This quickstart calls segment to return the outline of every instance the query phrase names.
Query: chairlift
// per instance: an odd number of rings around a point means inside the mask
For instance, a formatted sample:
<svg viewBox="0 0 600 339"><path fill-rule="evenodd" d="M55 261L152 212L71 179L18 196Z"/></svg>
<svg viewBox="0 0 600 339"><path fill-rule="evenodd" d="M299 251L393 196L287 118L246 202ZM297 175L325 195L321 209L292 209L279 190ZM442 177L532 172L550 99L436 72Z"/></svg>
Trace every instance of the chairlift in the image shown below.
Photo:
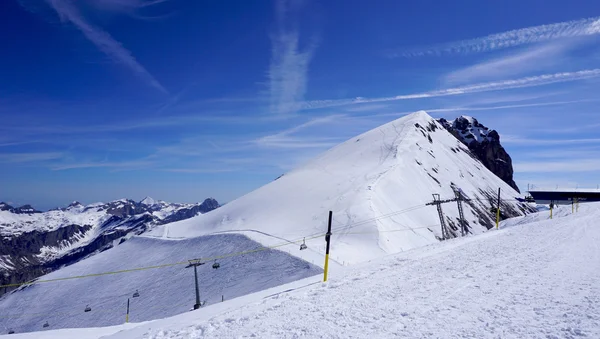
<svg viewBox="0 0 600 339"><path fill-rule="evenodd" d="M215 259L215 261L212 266L213 269L217 269L221 266L220 265Z"/></svg>
<svg viewBox="0 0 600 339"><path fill-rule="evenodd" d="M49 327L49 324L47 320L43 325L43 328Z"/></svg>
<svg viewBox="0 0 600 339"><path fill-rule="evenodd" d="M133 298L139 297L140 295L137 289L136 290L133 295Z"/></svg>
<svg viewBox="0 0 600 339"><path fill-rule="evenodd" d="M304 237L303 242L300 246L300 250L303 250L307 249L307 245L305 243L305 239Z"/></svg>
<svg viewBox="0 0 600 339"><path fill-rule="evenodd" d="M86 309L85 307L84 312L90 312L91 311L91 307L88 305L86 305Z"/></svg>
<svg viewBox="0 0 600 339"><path fill-rule="evenodd" d="M14 330L10 329L8 332L8 334L13 334L16 332Z"/></svg>

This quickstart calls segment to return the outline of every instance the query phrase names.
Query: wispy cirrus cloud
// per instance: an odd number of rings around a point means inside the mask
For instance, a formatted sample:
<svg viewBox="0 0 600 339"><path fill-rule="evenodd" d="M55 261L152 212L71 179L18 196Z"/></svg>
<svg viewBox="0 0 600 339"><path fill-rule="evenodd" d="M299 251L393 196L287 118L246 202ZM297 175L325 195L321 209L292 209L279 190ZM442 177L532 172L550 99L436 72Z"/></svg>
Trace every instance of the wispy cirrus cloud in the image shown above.
<svg viewBox="0 0 600 339"><path fill-rule="evenodd" d="M58 15L62 22L70 22L91 42L101 51L117 63L125 66L135 73L138 77L161 92L168 94L168 92L159 81L138 62L134 57L131 52L124 47L109 34L98 27L93 25L85 19L73 2L66 0L45 0ZM143 1L109 0L110 1L102 3L105 9L107 5L120 6L139 6L145 4L149 5L158 3L163 1L141 2Z"/></svg>
<svg viewBox="0 0 600 339"><path fill-rule="evenodd" d="M532 172L536 173L559 172L563 173L582 172L600 171L600 160L596 158L586 158L572 159L573 158L561 161L551 161L529 162L520 162L514 163L514 168L516 173L521 173Z"/></svg>
<svg viewBox="0 0 600 339"><path fill-rule="evenodd" d="M269 81L270 109L272 113L283 115L295 112L300 106L307 88L307 80L308 67L317 46L315 38L305 48L301 50L299 30L292 17L293 12L299 10L302 1L294 0L277 0L275 9L276 21L276 29L271 35L272 48L271 53L271 60L267 76Z"/></svg>
<svg viewBox="0 0 600 339"><path fill-rule="evenodd" d="M114 170L128 170L143 169L147 169L152 166L156 164L153 160L142 159L140 160L117 161L85 162L87 161L65 163L52 166L51 169L55 171L68 170L75 169L98 168L108 168Z"/></svg>
<svg viewBox="0 0 600 339"><path fill-rule="evenodd" d="M312 109L359 104L395 101L458 95L491 91L540 86L556 83L586 79L595 78L600 76L600 69L589 69L575 72L566 72L540 75L515 79L482 83L426 92L388 97L376 98L368 98L360 97L353 99L329 100L318 100L305 102L302 109Z"/></svg>
<svg viewBox="0 0 600 339"><path fill-rule="evenodd" d="M471 106L440 108L425 109L423 110L429 113L457 112L476 111L501 110L507 109L522 108L564 105L580 103L585 102L600 101L600 99L596 100L591 99L589 100L582 100L562 101L542 102L526 104L501 105L474 107ZM398 116L414 113L414 111L403 111L405 112L383 113L379 114L369 115L369 117L375 117ZM595 127L600 125L593 125Z"/></svg>
<svg viewBox="0 0 600 339"><path fill-rule="evenodd" d="M36 162L52 160L56 160L62 158L65 154L58 152L34 152L30 153L0 153L0 163L17 163Z"/></svg>
<svg viewBox="0 0 600 339"><path fill-rule="evenodd" d="M563 38L594 35L600 33L600 16L583 19L530 27L513 30L477 38L446 43L429 46L403 50L393 51L387 55L391 57L408 57L431 56L438 56L450 54L467 54L485 52L519 46L527 44L538 43Z"/></svg>
<svg viewBox="0 0 600 339"><path fill-rule="evenodd" d="M537 139L517 136L504 134L501 134L502 143L509 144L518 144L530 146L545 145L562 145L560 146L579 144L585 144L600 143L600 138L588 138L566 139Z"/></svg>
<svg viewBox="0 0 600 339"><path fill-rule="evenodd" d="M301 124L274 134L261 137L253 141L253 143L261 147L276 148L324 148L332 146L339 142L339 138L323 137L317 137L313 135L303 136L292 136L296 133L309 127L328 123L344 117L344 115L331 115L325 117L315 118Z"/></svg>
<svg viewBox="0 0 600 339"><path fill-rule="evenodd" d="M562 42L546 44L535 48L531 48L512 54L488 60L463 68L453 71L445 75L442 80L446 83L456 84L463 83L470 83L477 81L510 77L524 75L521 73L541 70L558 64L563 61L564 54L572 45Z"/></svg>

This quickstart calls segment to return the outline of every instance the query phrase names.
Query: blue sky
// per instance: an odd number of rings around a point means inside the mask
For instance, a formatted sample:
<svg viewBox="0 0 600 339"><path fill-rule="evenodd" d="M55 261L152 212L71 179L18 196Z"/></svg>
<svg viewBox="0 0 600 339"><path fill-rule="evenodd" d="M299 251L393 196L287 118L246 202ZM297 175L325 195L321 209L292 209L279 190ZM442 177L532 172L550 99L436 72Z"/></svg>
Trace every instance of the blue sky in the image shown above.
<svg viewBox="0 0 600 339"><path fill-rule="evenodd" d="M325 150L353 136L422 108L435 117L453 118L464 113L497 130L514 163L518 185L597 187L600 182L600 30L600 4L596 1L437 1L277 0L273 1L179 0L5 0L0 5L0 163L0 199L15 204L30 203L44 209L67 204L74 199L86 203L124 198L140 199L147 195L168 201L193 202L211 196L227 202L258 187Z"/></svg>

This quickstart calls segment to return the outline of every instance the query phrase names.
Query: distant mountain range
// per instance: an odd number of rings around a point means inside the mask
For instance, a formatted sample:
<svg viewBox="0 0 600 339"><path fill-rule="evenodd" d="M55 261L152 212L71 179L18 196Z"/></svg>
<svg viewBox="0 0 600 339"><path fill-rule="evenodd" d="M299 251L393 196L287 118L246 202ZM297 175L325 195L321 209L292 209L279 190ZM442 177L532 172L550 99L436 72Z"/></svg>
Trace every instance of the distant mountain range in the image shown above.
<svg viewBox="0 0 600 339"><path fill-rule="evenodd" d="M215 209L221 205L214 199L210 198L200 203L191 204L169 203L148 197L139 202L128 199L124 199L103 203L96 203L85 206L76 201L63 208L57 208L44 213L27 204L16 208L0 201L0 285L27 281L112 247L124 241L130 236L140 234L156 226L190 218ZM10 289L0 289L0 295Z"/></svg>

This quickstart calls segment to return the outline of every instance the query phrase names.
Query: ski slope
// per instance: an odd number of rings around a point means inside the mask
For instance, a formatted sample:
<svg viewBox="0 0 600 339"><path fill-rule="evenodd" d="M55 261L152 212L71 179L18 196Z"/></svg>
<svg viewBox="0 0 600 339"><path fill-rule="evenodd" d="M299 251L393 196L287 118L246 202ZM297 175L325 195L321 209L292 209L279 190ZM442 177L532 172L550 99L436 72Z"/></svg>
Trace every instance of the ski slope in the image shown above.
<svg viewBox="0 0 600 339"><path fill-rule="evenodd" d="M153 339L192 338L387 338L396 337L419 338L429 337L448 338L600 338L600 230L596 223L600 216L600 203L582 204L578 213L572 214L570 207L560 206L551 221L547 211L505 221L499 230L492 230L480 235L454 239L337 270L326 284L310 278L165 319L104 329L81 329L74 333L64 330L22 335L13 338L60 338Z"/></svg>
<svg viewBox="0 0 600 339"><path fill-rule="evenodd" d="M127 298L131 301L129 319L136 322L160 318L188 311L195 303L193 268L185 268L185 263L160 268L87 278L35 284L10 293L0 298L0 329L13 329L16 333L64 328L95 327L122 324L125 320ZM125 270L134 268L184 262L191 258L208 258L260 248L259 244L242 235L228 234L207 236L182 240L163 240L134 236L121 245L44 276L39 280L50 280L97 273ZM213 270L211 261L198 268L201 299L208 305L221 302L222 298L229 299L321 273L320 268L281 251L269 249L219 260L221 268ZM92 312L83 312L87 304L92 308ZM132 298L135 290L139 290L140 297ZM50 326L46 328L41 327L47 320Z"/></svg>
<svg viewBox="0 0 600 339"><path fill-rule="evenodd" d="M266 251L228 259L222 266L231 268L213 271L205 264L201 289L213 304L222 294L228 299L318 274L323 264L328 212L333 210L333 229L330 270L333 276L348 266L439 242L441 234L439 218L435 207L426 205L437 192L442 199L454 198L453 187L460 190L472 201L463 203L469 234L481 234L492 226L495 213L489 210L495 205L498 187L502 190L502 210L505 215L524 215L530 207L513 199L519 194L488 170L469 152L467 148L425 112L417 112L350 139L259 189L208 213L183 221L159 226L112 249L40 278L44 280L177 262L198 256L206 258L234 253L262 246L277 246L278 251ZM141 321L161 318L184 312L193 304L192 272L177 266L147 271L33 285L0 300L0 315L8 313L14 320L4 320L0 325L14 327L17 332L41 330L45 319L55 328L92 327L114 325L123 321L126 299L136 290L153 297L133 299L131 321ZM456 203L443 205L445 218L454 235L460 235ZM99 310L88 313L82 312L87 303ZM309 249L300 252L299 245L305 239Z"/></svg>
<svg viewBox="0 0 600 339"><path fill-rule="evenodd" d="M437 242L441 235L439 218L435 208L424 204L433 200L432 193L439 193L442 199L454 198L453 185L463 191L472 202L463 204L470 233L478 234L492 226L496 214L489 211L495 204L498 188L502 190L503 209L512 216L522 215L529 207L513 200L520 195L491 172L472 156L467 148L425 112L421 111L391 122L344 142L278 179L214 211L191 219L158 227L151 232L154 236L185 238L222 232L243 232L253 239L267 246L276 244L283 239L294 241L326 232L328 211L333 211L333 233L332 248L336 255L333 259L342 264L352 264ZM458 235L458 213L456 204L445 204L443 208L448 221ZM324 244L321 237L307 240L307 245L324 255ZM313 253L295 253L301 257L312 260Z"/></svg>

